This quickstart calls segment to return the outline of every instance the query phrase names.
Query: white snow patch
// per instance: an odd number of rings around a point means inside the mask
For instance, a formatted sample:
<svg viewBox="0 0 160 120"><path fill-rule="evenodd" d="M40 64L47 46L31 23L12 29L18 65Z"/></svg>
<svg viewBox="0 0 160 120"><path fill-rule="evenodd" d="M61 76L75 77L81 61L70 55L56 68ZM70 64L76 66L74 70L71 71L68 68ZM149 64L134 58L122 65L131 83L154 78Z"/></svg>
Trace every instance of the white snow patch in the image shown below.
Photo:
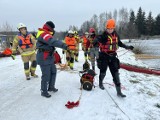
<svg viewBox="0 0 160 120"><path fill-rule="evenodd" d="M80 78L78 73L70 73L66 71L58 71L57 78L56 87L60 90L56 93L51 93L52 97L48 99L41 97L40 93L41 73L39 66L36 72L40 77L26 82L23 70L23 64L20 56L16 56L16 60L14 61L10 58L0 58L0 120L76 120L128 120L127 116L120 111L112 100L107 93L107 90L114 99L123 111L129 116L131 120L158 120L160 117L160 109L154 106L155 104L160 102L160 81L159 76L143 74L139 73L131 72L121 69L120 70L120 76L122 85L125 86L126 90L122 90L123 93L127 95L127 97L123 99L116 96L116 92L114 87L107 84L105 84L106 91L102 91L97 87L89 92L83 90L82 97L79 107L70 110L65 107L66 101L77 101L80 95ZM125 63L129 63L134 65L147 66L140 61L134 58L133 53L129 51L125 54L123 53L127 51L123 49L119 49L118 53L120 61ZM82 65L84 62L83 51L80 51L79 60L78 64L75 61L75 68L82 71ZM109 70L108 69L104 82L113 83ZM96 85L98 85L98 77L96 75L95 80ZM96 68L96 73L99 74L99 70L100 69ZM58 49L58 50L62 57L62 52ZM135 83L133 81L139 81Z"/></svg>

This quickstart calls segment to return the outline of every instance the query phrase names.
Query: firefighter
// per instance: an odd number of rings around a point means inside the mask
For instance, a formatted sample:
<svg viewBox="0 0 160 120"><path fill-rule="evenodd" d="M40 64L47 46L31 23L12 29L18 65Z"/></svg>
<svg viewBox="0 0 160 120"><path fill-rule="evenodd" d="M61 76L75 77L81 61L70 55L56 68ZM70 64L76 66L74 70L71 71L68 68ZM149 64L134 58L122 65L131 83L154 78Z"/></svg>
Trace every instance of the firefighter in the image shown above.
<svg viewBox="0 0 160 120"><path fill-rule="evenodd" d="M53 22L51 21L47 21L43 26L43 28L39 28L37 35L37 50L38 48L37 57L37 62L40 67L42 72L41 89L41 95L47 98L51 97L51 95L47 92L56 92L59 90L55 88L56 77L57 71L56 67L55 67L53 54L55 50L55 47L58 47L66 50L67 48L66 44L61 41L55 40L54 41L53 36L55 32L54 30L55 26Z"/></svg>
<svg viewBox="0 0 160 120"><path fill-rule="evenodd" d="M24 64L24 68L26 79L26 80L30 80L30 74L31 72L31 76L35 77L35 78L39 76L35 74L36 66L37 66L36 57L35 48L36 50L36 41L34 36L28 32L27 33L27 28L25 24L21 23L19 23L17 28L19 31L18 35L16 35L15 39L14 37L12 49L13 54L16 54L17 52L17 48L18 46L18 51L20 52L22 60ZM31 67L29 67L29 61L31 61Z"/></svg>
<svg viewBox="0 0 160 120"><path fill-rule="evenodd" d="M119 36L115 30L116 24L115 26L115 21L113 19L109 19L106 23L106 29L103 33L103 34L98 37L97 37L96 41L100 42L99 43L100 48L99 59L97 60L98 66L98 67L100 70L99 81L99 85L100 89L104 90L105 89L103 85L103 80L106 75L106 71L108 66L109 68L114 81L117 93L118 96L123 97L127 97L121 91L121 85L120 81L119 74L120 63L118 57L117 59L117 55L116 51L118 50L118 47L124 47L122 48L133 50L134 47L132 46L128 46L122 43Z"/></svg>
<svg viewBox="0 0 160 120"><path fill-rule="evenodd" d="M68 33L69 34L65 37L64 42L65 44L66 42L66 44L69 48L68 52L67 50L66 53L66 58L68 65L69 66L71 70L73 70L74 62L74 56L77 50L77 42L74 36L74 32L71 30L69 30ZM64 52L63 53L64 55Z"/></svg>
<svg viewBox="0 0 160 120"><path fill-rule="evenodd" d="M84 52L85 61L87 61L89 59L90 61L89 53L88 49L90 44L88 37L89 37L89 33L87 32L85 32L85 34L82 38L82 49Z"/></svg>
<svg viewBox="0 0 160 120"><path fill-rule="evenodd" d="M95 70L95 63L96 61L99 57L99 45L97 41L95 41L96 37L96 32L94 28L90 28L89 33L89 38L88 38L90 43L89 47L90 59L92 67L92 70L96 71Z"/></svg>

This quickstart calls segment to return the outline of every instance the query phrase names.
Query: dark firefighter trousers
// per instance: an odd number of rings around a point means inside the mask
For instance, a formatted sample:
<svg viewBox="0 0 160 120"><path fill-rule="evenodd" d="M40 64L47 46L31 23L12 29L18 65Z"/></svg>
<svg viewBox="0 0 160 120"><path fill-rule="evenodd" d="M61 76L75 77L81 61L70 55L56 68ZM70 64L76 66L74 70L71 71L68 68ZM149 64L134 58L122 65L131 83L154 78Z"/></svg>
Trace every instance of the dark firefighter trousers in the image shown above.
<svg viewBox="0 0 160 120"><path fill-rule="evenodd" d="M42 78L41 83L41 91L43 92L47 92L48 90L48 88L53 89L55 85L56 79L57 70L55 64L51 64L47 65L40 65L41 71L42 71L42 75L41 80Z"/></svg>
<svg viewBox="0 0 160 120"><path fill-rule="evenodd" d="M107 68L109 67L111 74L113 78L113 82L114 82L116 86L120 86L119 72L120 64L119 60L116 56L118 55L116 53L112 54L101 53L100 51L99 55L99 59L97 61L98 69L99 67L100 71L99 80L103 81L103 80L106 75Z"/></svg>

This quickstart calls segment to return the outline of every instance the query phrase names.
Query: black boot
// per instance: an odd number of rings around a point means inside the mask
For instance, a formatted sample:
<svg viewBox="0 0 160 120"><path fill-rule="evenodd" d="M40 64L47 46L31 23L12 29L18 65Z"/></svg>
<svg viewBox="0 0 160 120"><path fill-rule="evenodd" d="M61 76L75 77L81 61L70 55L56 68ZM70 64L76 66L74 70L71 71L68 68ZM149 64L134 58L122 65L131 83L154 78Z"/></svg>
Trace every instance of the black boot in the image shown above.
<svg viewBox="0 0 160 120"><path fill-rule="evenodd" d="M120 86L116 86L117 96L124 97L126 97L126 95L124 95L121 91L121 87Z"/></svg>
<svg viewBox="0 0 160 120"><path fill-rule="evenodd" d="M51 96L48 92L41 92L41 96L48 98L52 97Z"/></svg>
<svg viewBox="0 0 160 120"><path fill-rule="evenodd" d="M27 75L26 80L30 80L31 79L29 75L28 77Z"/></svg>
<svg viewBox="0 0 160 120"><path fill-rule="evenodd" d="M100 89L104 90L105 89L103 85L103 80L105 76L105 74L104 73L100 73L99 78L99 85Z"/></svg>
<svg viewBox="0 0 160 120"><path fill-rule="evenodd" d="M102 82L99 81L99 85L100 89L104 90L105 89Z"/></svg>
<svg viewBox="0 0 160 120"><path fill-rule="evenodd" d="M92 66L92 70L96 71L95 70L95 66Z"/></svg>
<svg viewBox="0 0 160 120"><path fill-rule="evenodd" d="M51 92L58 92L58 88L57 90L54 86L53 88L48 88L48 91Z"/></svg>

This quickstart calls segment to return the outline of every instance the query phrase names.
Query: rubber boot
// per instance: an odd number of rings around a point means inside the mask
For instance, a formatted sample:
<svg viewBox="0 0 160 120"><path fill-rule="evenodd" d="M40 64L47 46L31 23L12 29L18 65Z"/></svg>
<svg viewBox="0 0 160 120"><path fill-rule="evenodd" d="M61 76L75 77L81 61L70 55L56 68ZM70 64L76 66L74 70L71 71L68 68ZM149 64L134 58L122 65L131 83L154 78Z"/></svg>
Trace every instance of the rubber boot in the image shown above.
<svg viewBox="0 0 160 120"><path fill-rule="evenodd" d="M26 76L26 80L30 80L30 76Z"/></svg>
<svg viewBox="0 0 160 120"><path fill-rule="evenodd" d="M117 96L122 97L126 97L126 95L124 95L121 91L121 87L120 86L116 86Z"/></svg>
<svg viewBox="0 0 160 120"><path fill-rule="evenodd" d="M92 66L92 70L95 71L95 66Z"/></svg>
<svg viewBox="0 0 160 120"><path fill-rule="evenodd" d="M42 90L41 95L42 96L48 98L52 97L51 96L48 92L43 92Z"/></svg>
<svg viewBox="0 0 160 120"><path fill-rule="evenodd" d="M35 78L38 78L38 75L34 74L36 73L31 73L31 76Z"/></svg>
<svg viewBox="0 0 160 120"><path fill-rule="evenodd" d="M59 90L55 88L55 86L52 88L48 88L48 91L51 92L57 92Z"/></svg>
<svg viewBox="0 0 160 120"><path fill-rule="evenodd" d="M104 90L105 88L103 85L103 80L105 76L105 74L104 73L100 73L99 78L99 85L100 89Z"/></svg>

